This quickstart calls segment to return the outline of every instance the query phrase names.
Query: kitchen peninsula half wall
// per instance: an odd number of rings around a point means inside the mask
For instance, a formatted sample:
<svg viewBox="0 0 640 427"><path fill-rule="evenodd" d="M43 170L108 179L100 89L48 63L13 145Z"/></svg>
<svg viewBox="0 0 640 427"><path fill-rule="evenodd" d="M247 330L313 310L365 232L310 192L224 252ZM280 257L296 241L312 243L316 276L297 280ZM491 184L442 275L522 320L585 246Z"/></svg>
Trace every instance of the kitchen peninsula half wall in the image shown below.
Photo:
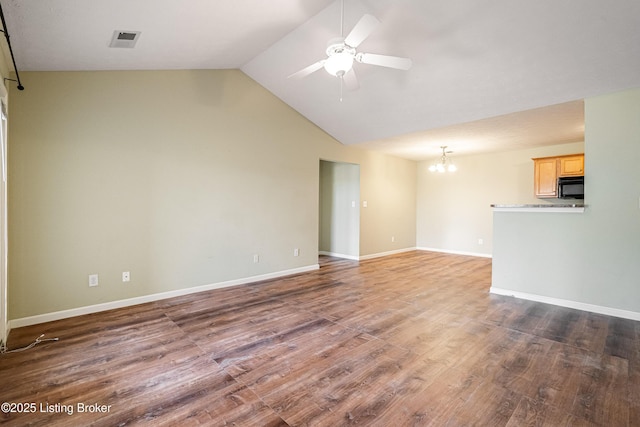
<svg viewBox="0 0 640 427"><path fill-rule="evenodd" d="M589 271L591 267L606 268L597 258L596 252L592 254L584 250L585 238L590 232L591 212L584 207L567 205L560 207L554 205L534 206L534 205L517 207L494 207L492 284L490 289L491 293L551 304L618 317L640 320L640 313L624 308L616 308L612 302L602 303L618 272L610 271L610 281L595 282L591 280ZM580 215L571 215L566 213L577 213Z"/></svg>

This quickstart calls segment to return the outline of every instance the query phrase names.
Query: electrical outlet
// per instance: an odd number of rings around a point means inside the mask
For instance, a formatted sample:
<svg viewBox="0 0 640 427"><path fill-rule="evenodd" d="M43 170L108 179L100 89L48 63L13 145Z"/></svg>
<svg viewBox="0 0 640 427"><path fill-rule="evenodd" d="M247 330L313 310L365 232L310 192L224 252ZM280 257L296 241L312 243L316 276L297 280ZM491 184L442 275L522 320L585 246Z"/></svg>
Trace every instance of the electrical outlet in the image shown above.
<svg viewBox="0 0 640 427"><path fill-rule="evenodd" d="M395 242L395 236L393 236L392 235L391 240L392 243Z"/></svg>
<svg viewBox="0 0 640 427"><path fill-rule="evenodd" d="M299 256L299 248L295 248L294 251L293 255L296 257Z"/></svg>
<svg viewBox="0 0 640 427"><path fill-rule="evenodd" d="M255 263L259 263L259 256L258 254L254 254L253 257L253 262Z"/></svg>
<svg viewBox="0 0 640 427"><path fill-rule="evenodd" d="M479 238L478 241L478 245L483 245L483 243L484 243L482 238Z"/></svg>
<svg viewBox="0 0 640 427"><path fill-rule="evenodd" d="M129 282L130 280L130 272L123 272L122 275L122 281L125 282Z"/></svg>
<svg viewBox="0 0 640 427"><path fill-rule="evenodd" d="M94 287L99 285L99 279L98 274L93 274L89 275L89 285L90 287Z"/></svg>

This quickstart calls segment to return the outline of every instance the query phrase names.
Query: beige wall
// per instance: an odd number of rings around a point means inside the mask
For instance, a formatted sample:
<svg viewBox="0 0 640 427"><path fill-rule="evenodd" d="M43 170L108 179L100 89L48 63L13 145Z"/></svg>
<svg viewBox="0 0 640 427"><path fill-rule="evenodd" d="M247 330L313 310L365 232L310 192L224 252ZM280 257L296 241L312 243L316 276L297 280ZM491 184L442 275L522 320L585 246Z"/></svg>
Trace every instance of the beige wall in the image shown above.
<svg viewBox="0 0 640 427"><path fill-rule="evenodd" d="M415 246L415 210L416 162L344 147L237 70L205 71L69 72L21 73L25 92L12 91L9 155L9 318L14 319L134 297L311 266L317 264L318 236L319 159L360 164L361 198L369 201L369 207L361 211L360 253L367 255ZM88 288L88 274L99 273L100 286ZM131 283L121 283L121 272L131 271ZM253 254L260 254L260 263L253 263ZM299 257L293 257L293 248L300 248Z"/></svg>
<svg viewBox="0 0 640 427"><path fill-rule="evenodd" d="M427 171L433 161L419 162L417 173L417 247L486 255L492 255L493 225L493 214L490 204L511 204L546 203L533 196L533 163L531 158L584 152L584 142L488 154L465 156L451 155L459 171L452 173L434 173ZM478 243L479 239L483 239L483 244Z"/></svg>

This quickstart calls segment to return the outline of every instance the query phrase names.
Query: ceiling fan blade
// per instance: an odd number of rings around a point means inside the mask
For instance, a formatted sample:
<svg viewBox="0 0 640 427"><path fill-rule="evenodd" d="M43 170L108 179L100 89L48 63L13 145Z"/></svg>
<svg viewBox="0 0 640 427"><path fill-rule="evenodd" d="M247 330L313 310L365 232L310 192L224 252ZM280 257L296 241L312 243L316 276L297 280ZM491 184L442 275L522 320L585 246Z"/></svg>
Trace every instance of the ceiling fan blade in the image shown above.
<svg viewBox="0 0 640 427"><path fill-rule="evenodd" d="M302 78L320 69L324 66L325 60L321 60L298 71L288 76L287 78Z"/></svg>
<svg viewBox="0 0 640 427"><path fill-rule="evenodd" d="M344 83L347 90L351 91L356 90L359 88L359 84L354 70L352 68L345 74L344 74L342 78Z"/></svg>
<svg viewBox="0 0 640 427"><path fill-rule="evenodd" d="M403 70L407 70L411 68L412 64L412 60L408 58L367 53L358 53L355 59L361 63L382 66L397 69Z"/></svg>
<svg viewBox="0 0 640 427"><path fill-rule="evenodd" d="M350 46L355 48L359 46L375 29L380 23L380 21L372 15L366 13L358 22L344 40L344 43Z"/></svg>

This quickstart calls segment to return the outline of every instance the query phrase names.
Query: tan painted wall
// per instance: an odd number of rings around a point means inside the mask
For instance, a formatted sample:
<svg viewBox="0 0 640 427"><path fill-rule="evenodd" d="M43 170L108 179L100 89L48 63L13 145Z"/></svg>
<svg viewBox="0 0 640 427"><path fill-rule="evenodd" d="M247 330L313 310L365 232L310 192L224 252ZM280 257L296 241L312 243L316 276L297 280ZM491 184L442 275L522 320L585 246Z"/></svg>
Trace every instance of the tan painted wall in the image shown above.
<svg viewBox="0 0 640 427"><path fill-rule="evenodd" d="M356 163L361 166L361 198L369 201L369 208L361 210L361 256L415 246L415 210L416 162L342 146L238 70L200 71L72 72L21 72L26 91L19 93L12 89L9 156L9 319L13 319L162 292L309 266L317 263L318 239L319 159ZM100 286L88 288L88 274L99 273ZM131 283L121 283L121 272L131 271ZM293 257L293 248L300 248L300 257ZM260 254L260 263L253 263L253 254Z"/></svg>

